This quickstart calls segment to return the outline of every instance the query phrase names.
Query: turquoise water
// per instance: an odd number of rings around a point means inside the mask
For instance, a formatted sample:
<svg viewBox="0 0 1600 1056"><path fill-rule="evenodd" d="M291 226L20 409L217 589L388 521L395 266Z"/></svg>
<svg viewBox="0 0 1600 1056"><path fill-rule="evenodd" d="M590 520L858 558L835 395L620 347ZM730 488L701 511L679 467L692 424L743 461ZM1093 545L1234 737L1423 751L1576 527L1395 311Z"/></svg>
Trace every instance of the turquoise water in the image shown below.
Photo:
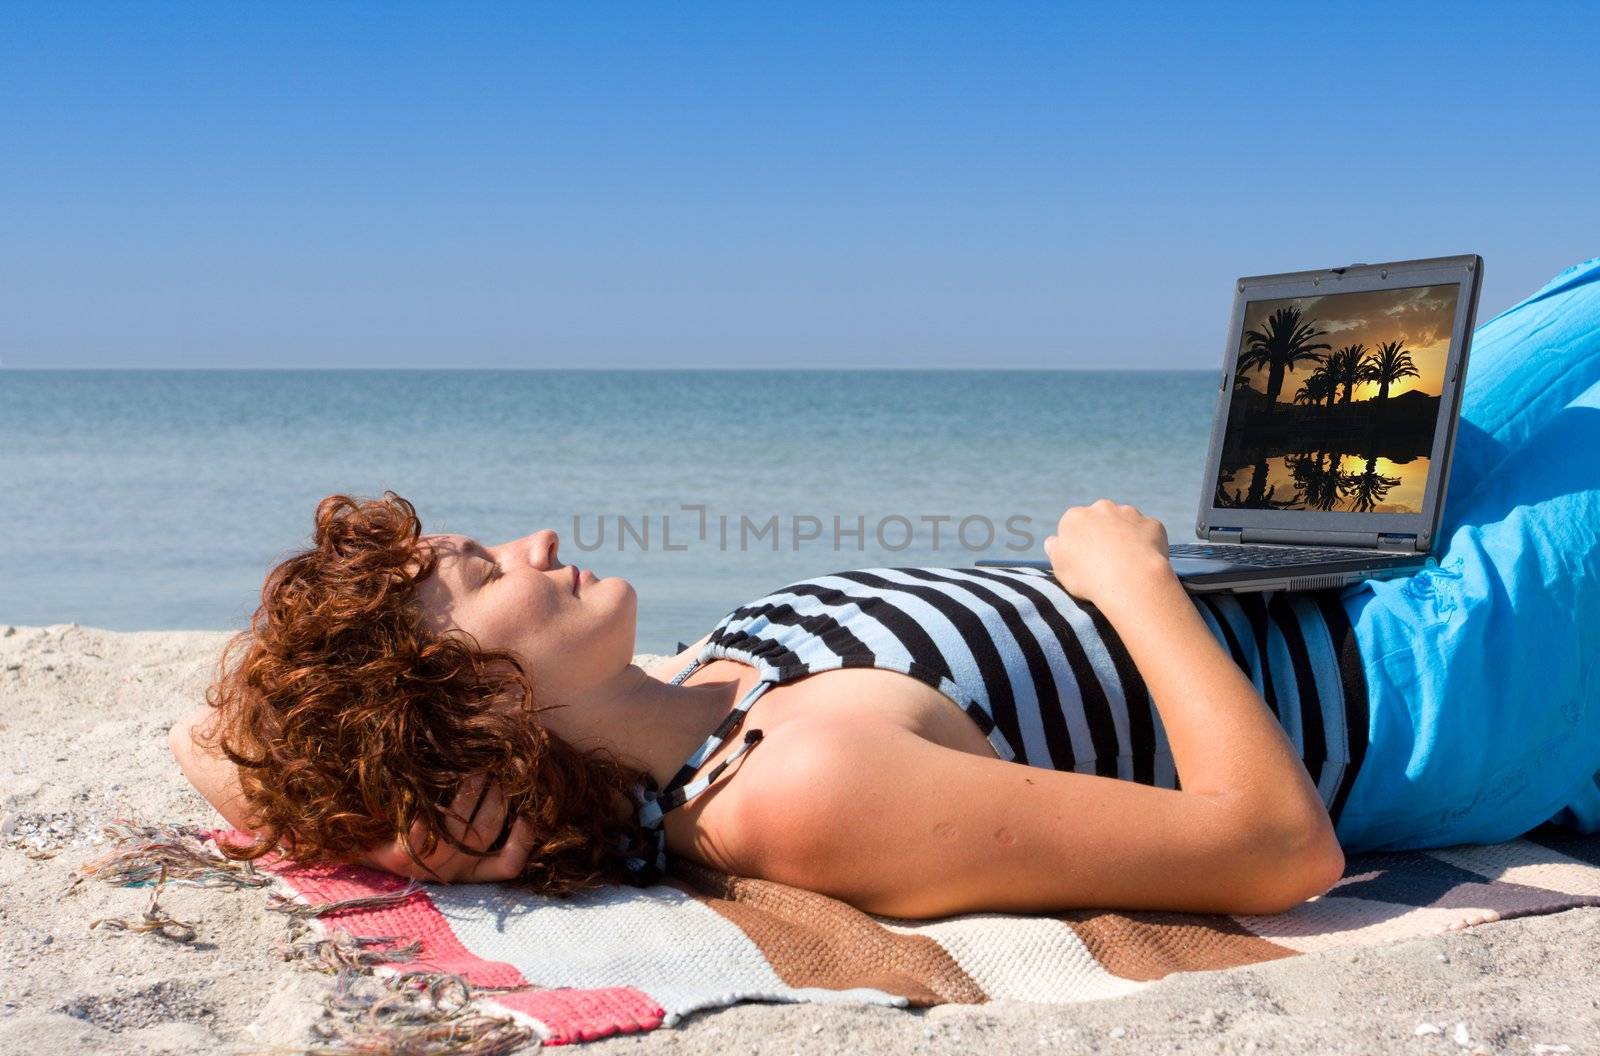
<svg viewBox="0 0 1600 1056"><path fill-rule="evenodd" d="M113 629L234 628L248 621L266 569L307 540L316 501L327 493L396 491L416 503L427 531L456 531L493 543L550 526L562 535L562 559L634 582L640 598L639 650L659 651L700 636L728 610L789 580L844 568L883 564L961 564L1029 542L1033 557L1064 507L1106 495L1163 519L1173 539L1191 537L1216 383L1211 372L788 372L768 371L344 372L6 372L0 382L0 623L74 622Z"/></svg>

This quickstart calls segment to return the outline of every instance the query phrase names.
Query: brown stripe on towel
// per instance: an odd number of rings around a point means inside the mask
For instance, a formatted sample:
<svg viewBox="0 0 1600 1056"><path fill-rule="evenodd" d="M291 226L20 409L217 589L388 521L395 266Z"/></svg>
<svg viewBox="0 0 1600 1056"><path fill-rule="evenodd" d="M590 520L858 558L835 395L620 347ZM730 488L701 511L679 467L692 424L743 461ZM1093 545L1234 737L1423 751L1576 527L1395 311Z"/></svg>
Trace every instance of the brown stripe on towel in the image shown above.
<svg viewBox="0 0 1600 1056"><path fill-rule="evenodd" d="M768 881L736 877L697 865L681 857L674 860L672 870L681 887L741 929L761 951L781 980L790 986L841 989L868 987L907 998L913 1006L986 1002L989 997L938 943L925 936L896 934L840 900Z"/></svg>
<svg viewBox="0 0 1600 1056"><path fill-rule="evenodd" d="M1523 839L1558 852L1593 866L1600 866L1600 840L1596 840L1593 834L1585 834L1557 825L1547 823L1523 835ZM1595 775L1595 782L1600 784L1600 770Z"/></svg>
<svg viewBox="0 0 1600 1056"><path fill-rule="evenodd" d="M1365 899L1398 905L1446 909L1486 909L1494 911L1501 919L1551 911L1551 905L1570 905L1576 897L1594 905L1599 899L1566 893L1472 869L1468 863L1477 847L1447 849L1445 854L1406 852L1373 852L1352 856L1344 877L1327 893L1327 897Z"/></svg>
<svg viewBox="0 0 1600 1056"><path fill-rule="evenodd" d="M1116 976L1137 981L1155 981L1173 972L1215 970L1295 956L1299 952L1255 935L1229 916L1168 912L1119 912L1079 910L1056 916L1070 927L1105 969Z"/></svg>

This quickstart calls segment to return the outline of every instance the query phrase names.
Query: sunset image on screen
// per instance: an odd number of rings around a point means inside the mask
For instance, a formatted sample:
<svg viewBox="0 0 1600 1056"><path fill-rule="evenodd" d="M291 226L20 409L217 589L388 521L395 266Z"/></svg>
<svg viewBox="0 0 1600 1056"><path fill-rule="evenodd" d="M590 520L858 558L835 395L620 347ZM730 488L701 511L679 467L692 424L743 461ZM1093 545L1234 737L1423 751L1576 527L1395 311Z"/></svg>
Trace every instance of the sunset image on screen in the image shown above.
<svg viewBox="0 0 1600 1056"><path fill-rule="evenodd" d="M1246 307L1215 499L1216 507L1357 512L1421 513L1459 289L1455 283L1435 286L1250 302Z"/></svg>

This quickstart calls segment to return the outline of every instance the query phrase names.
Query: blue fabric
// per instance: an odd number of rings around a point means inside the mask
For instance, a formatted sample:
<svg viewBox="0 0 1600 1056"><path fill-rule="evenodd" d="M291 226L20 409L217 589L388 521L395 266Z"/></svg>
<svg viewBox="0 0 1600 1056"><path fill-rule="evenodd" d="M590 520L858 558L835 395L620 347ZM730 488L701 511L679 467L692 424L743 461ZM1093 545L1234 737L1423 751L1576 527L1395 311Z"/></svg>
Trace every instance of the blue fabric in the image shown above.
<svg viewBox="0 0 1600 1056"><path fill-rule="evenodd" d="M1566 269L1534 294L1479 327L1474 336L1464 388L1461 417L1440 537L1446 539L1464 520L1477 486L1490 478L1497 463L1518 448L1558 412L1600 379L1600 257Z"/></svg>
<svg viewBox="0 0 1600 1056"><path fill-rule="evenodd" d="M1446 541L1437 565L1406 579L1360 584L1343 592L1370 684L1370 746L1336 829L1347 852L1509 840L1551 818L1587 832L1600 831L1600 399L1600 262L1599 258L1565 271L1538 293L1486 323L1476 332L1463 397L1462 421L1440 537Z"/></svg>

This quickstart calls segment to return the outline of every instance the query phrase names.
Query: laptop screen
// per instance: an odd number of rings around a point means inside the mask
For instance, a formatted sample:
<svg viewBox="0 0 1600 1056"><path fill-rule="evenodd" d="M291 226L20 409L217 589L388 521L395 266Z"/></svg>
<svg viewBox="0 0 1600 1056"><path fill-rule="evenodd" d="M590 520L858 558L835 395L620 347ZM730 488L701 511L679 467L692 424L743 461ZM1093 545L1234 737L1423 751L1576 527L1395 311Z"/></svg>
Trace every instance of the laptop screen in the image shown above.
<svg viewBox="0 0 1600 1056"><path fill-rule="evenodd" d="M1410 514L1422 513L1460 286L1452 283L1248 302L1245 308L1214 501L1216 508Z"/></svg>

